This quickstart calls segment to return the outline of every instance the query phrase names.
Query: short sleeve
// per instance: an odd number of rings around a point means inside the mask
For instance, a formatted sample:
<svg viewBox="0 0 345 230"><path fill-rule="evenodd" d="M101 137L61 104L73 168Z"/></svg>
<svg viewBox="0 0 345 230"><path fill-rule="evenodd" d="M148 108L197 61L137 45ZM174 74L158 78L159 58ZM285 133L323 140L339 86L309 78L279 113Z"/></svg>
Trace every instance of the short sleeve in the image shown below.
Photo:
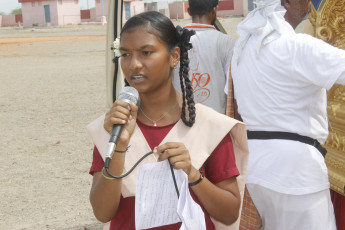
<svg viewBox="0 0 345 230"><path fill-rule="evenodd" d="M329 89L337 82L341 83L345 76L345 51L331 45L321 40L305 34L297 34L295 38L292 41L292 47L291 47L294 51L294 57L292 61L292 75L296 77L296 79L301 79L323 88Z"/></svg>
<svg viewBox="0 0 345 230"><path fill-rule="evenodd" d="M89 171L89 172L92 176L94 172L101 172L103 167L104 167L104 162L96 146L94 146L93 155L93 159L91 167Z"/></svg>
<svg viewBox="0 0 345 230"><path fill-rule="evenodd" d="M207 160L204 165L205 175L211 182L215 184L220 182L231 177L240 175L235 162L235 158L232 141L230 135L226 135L216 148L211 155Z"/></svg>

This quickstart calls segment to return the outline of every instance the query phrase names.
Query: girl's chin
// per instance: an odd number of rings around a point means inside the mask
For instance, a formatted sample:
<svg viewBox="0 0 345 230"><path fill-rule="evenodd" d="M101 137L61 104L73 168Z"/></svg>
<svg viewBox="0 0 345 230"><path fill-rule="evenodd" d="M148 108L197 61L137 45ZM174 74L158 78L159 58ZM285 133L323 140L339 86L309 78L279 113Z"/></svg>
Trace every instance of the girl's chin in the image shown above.
<svg viewBox="0 0 345 230"><path fill-rule="evenodd" d="M147 86L145 86L142 84L138 84L133 82L129 82L130 86L135 88L138 92L139 93L143 93L147 91Z"/></svg>

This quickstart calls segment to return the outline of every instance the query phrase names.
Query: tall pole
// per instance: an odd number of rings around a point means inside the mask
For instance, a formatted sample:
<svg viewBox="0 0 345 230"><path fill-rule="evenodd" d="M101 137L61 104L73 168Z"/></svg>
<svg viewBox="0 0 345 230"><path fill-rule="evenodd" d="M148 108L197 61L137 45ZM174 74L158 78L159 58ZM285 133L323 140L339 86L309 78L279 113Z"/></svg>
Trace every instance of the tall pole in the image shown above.
<svg viewBox="0 0 345 230"><path fill-rule="evenodd" d="M102 16L104 16L104 7L103 0L102 1Z"/></svg>

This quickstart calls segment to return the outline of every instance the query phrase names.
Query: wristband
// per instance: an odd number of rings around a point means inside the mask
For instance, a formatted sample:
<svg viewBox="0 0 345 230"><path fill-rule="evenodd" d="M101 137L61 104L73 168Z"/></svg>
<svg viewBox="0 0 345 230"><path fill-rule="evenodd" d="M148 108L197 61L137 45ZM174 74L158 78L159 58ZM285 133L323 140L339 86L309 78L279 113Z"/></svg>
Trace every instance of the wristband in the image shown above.
<svg viewBox="0 0 345 230"><path fill-rule="evenodd" d="M105 169L104 166L101 172L102 176L106 179L111 180L118 179L116 178L110 177L105 175L104 172ZM123 171L123 172L120 176L124 175L126 172L124 168Z"/></svg>
<svg viewBox="0 0 345 230"><path fill-rule="evenodd" d="M187 184L191 187L192 186L194 186L200 183L204 177L204 175L202 171L203 170L198 171L200 172L200 177L197 181Z"/></svg>
<svg viewBox="0 0 345 230"><path fill-rule="evenodd" d="M129 146L124 150L116 150L115 148L114 152L120 153L124 153L127 152L130 146Z"/></svg>

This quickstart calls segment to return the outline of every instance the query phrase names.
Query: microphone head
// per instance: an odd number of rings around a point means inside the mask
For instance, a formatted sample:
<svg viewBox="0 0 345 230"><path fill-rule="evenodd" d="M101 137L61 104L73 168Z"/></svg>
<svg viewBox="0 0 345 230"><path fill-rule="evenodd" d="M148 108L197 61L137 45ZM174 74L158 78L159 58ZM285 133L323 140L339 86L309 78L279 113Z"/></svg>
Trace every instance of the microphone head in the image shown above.
<svg viewBox="0 0 345 230"><path fill-rule="evenodd" d="M133 87L129 86L126 86L121 90L119 94L118 99L119 100L123 101L129 104L132 103L137 104L139 97L138 91Z"/></svg>

